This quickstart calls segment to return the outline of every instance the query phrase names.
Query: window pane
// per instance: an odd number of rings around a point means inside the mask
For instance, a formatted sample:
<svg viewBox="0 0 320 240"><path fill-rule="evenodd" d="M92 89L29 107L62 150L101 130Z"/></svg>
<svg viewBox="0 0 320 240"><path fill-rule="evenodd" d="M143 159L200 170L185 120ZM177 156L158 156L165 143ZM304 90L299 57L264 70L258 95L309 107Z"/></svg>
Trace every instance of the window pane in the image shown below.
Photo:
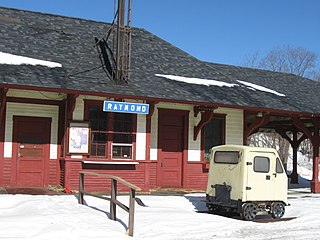
<svg viewBox="0 0 320 240"><path fill-rule="evenodd" d="M120 113L115 113L114 116L114 129L113 127L114 132L131 132L132 130L132 114Z"/></svg>
<svg viewBox="0 0 320 240"><path fill-rule="evenodd" d="M204 133L204 142L205 158L209 158L210 154L210 151L212 147L224 144L223 140L224 132L224 119L213 119L205 125L204 129L203 127Z"/></svg>
<svg viewBox="0 0 320 240"><path fill-rule="evenodd" d="M107 115L108 113L101 110L103 109L98 106L90 106L89 109L89 120L91 124L91 129L93 130L102 131L106 131L107 129Z"/></svg>
<svg viewBox="0 0 320 240"><path fill-rule="evenodd" d="M254 166L253 164L254 170L255 172L268 173L270 169L270 159L267 157L262 157L258 156L254 158Z"/></svg>
<svg viewBox="0 0 320 240"><path fill-rule="evenodd" d="M97 148L97 156L105 156L106 154L106 146L104 145L98 145Z"/></svg>
<svg viewBox="0 0 320 240"><path fill-rule="evenodd" d="M97 155L96 152L97 149L96 144L91 144L91 150L90 155L95 155L96 156Z"/></svg>
<svg viewBox="0 0 320 240"><path fill-rule="evenodd" d="M279 158L277 158L276 161L276 173L283 173L284 171L281 163Z"/></svg>
<svg viewBox="0 0 320 240"><path fill-rule="evenodd" d="M116 143L132 143L132 134L114 134L113 137L113 142Z"/></svg>
<svg viewBox="0 0 320 240"><path fill-rule="evenodd" d="M92 132L91 136L92 136L91 142L94 143L106 143L107 139L107 135L106 133L102 133Z"/></svg>
<svg viewBox="0 0 320 240"><path fill-rule="evenodd" d="M118 145L113 145L112 156L113 159L132 159L132 145L128 146Z"/></svg>
<svg viewBox="0 0 320 240"><path fill-rule="evenodd" d="M237 164L239 161L239 152L237 151L216 151L214 157L214 162L217 163L233 164Z"/></svg>
<svg viewBox="0 0 320 240"><path fill-rule="evenodd" d="M86 110L87 112L88 119L86 119L90 122L91 130L91 156L106 157L107 143L108 138L107 135L108 123L107 125L108 119L108 112L104 112L102 109L102 104L98 103L89 103L89 104Z"/></svg>

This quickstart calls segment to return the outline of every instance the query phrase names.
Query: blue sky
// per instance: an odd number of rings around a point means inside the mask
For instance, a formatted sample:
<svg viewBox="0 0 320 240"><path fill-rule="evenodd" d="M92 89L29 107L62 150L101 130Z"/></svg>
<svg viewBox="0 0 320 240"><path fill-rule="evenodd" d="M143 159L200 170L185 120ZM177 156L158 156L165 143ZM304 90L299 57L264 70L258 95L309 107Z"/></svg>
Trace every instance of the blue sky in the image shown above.
<svg viewBox="0 0 320 240"><path fill-rule="evenodd" d="M234 65L240 65L246 56L250 55L257 51L263 54L278 46L289 45L296 47L301 47L314 52L320 57L320 33L319 29L320 21L320 0L157 0L133 0L133 10L132 14L133 26L143 28L162 38L201 60ZM0 6L43 12L109 22L113 19L114 0L0 0Z"/></svg>

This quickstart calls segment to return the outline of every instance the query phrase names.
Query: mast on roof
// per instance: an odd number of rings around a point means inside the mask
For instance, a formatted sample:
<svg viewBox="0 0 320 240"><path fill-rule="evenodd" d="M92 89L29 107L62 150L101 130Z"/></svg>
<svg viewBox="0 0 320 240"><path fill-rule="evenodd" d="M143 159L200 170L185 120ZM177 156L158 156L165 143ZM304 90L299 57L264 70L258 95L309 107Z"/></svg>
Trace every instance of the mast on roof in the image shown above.
<svg viewBox="0 0 320 240"><path fill-rule="evenodd" d="M128 81L130 77L130 68L131 46L131 37L132 27L131 14L132 0L118 0L117 19L116 24L114 24L115 42L114 47L115 45L115 50L113 51L115 54L115 64L114 68L115 72L114 80L119 83ZM126 20L126 25L124 24ZM127 17L126 15L127 12Z"/></svg>

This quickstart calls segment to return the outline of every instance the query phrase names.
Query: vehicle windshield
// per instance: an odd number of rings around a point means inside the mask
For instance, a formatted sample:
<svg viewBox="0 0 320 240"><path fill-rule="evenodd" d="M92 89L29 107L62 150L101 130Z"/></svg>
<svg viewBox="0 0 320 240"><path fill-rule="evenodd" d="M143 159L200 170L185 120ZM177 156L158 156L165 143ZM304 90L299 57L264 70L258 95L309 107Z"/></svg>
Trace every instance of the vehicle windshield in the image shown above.
<svg viewBox="0 0 320 240"><path fill-rule="evenodd" d="M239 152L237 151L216 151L214 155L214 161L215 163L232 164L237 164L239 161Z"/></svg>

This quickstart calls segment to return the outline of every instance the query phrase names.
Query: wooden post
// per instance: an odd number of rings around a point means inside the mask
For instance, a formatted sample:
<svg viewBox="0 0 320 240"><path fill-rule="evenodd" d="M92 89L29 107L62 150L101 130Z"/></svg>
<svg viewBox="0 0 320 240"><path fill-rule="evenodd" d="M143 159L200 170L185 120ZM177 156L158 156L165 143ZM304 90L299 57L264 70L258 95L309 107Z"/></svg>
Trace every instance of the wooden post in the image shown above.
<svg viewBox="0 0 320 240"><path fill-rule="evenodd" d="M311 182L311 192L314 193L319 193L320 191L320 186L318 177L319 175L318 170L319 172L319 166L318 168L319 160L319 143L318 141L315 143L313 143L313 176Z"/></svg>
<svg viewBox="0 0 320 240"><path fill-rule="evenodd" d="M86 194L99 198L109 201L110 201L110 216L109 218L116 221L116 207L117 205L129 214L128 228L126 232L129 236L133 236L134 220L135 200L135 196L136 190L141 190L140 188L126 181L121 178L111 175L106 174L102 174L91 172L82 171L80 172L79 197L79 203L83 203L83 198L84 194ZM84 174L86 174L111 179L111 197L107 197L96 194L85 192L84 191ZM118 201L117 200L117 183L118 181L123 184L129 187L130 189L129 207L122 203Z"/></svg>
<svg viewBox="0 0 320 240"><path fill-rule="evenodd" d="M110 219L115 220L116 220L116 206L117 190L117 180L113 179L111 181L111 193L110 210Z"/></svg>
<svg viewBox="0 0 320 240"><path fill-rule="evenodd" d="M128 234L129 236L133 236L134 223L134 219L135 203L135 191L134 189L130 189L130 193L129 206L129 219Z"/></svg>
<svg viewBox="0 0 320 240"><path fill-rule="evenodd" d="M78 198L79 204L83 204L84 202L84 198L83 200L84 194L84 173L80 173L80 177L79 190L79 200Z"/></svg>

